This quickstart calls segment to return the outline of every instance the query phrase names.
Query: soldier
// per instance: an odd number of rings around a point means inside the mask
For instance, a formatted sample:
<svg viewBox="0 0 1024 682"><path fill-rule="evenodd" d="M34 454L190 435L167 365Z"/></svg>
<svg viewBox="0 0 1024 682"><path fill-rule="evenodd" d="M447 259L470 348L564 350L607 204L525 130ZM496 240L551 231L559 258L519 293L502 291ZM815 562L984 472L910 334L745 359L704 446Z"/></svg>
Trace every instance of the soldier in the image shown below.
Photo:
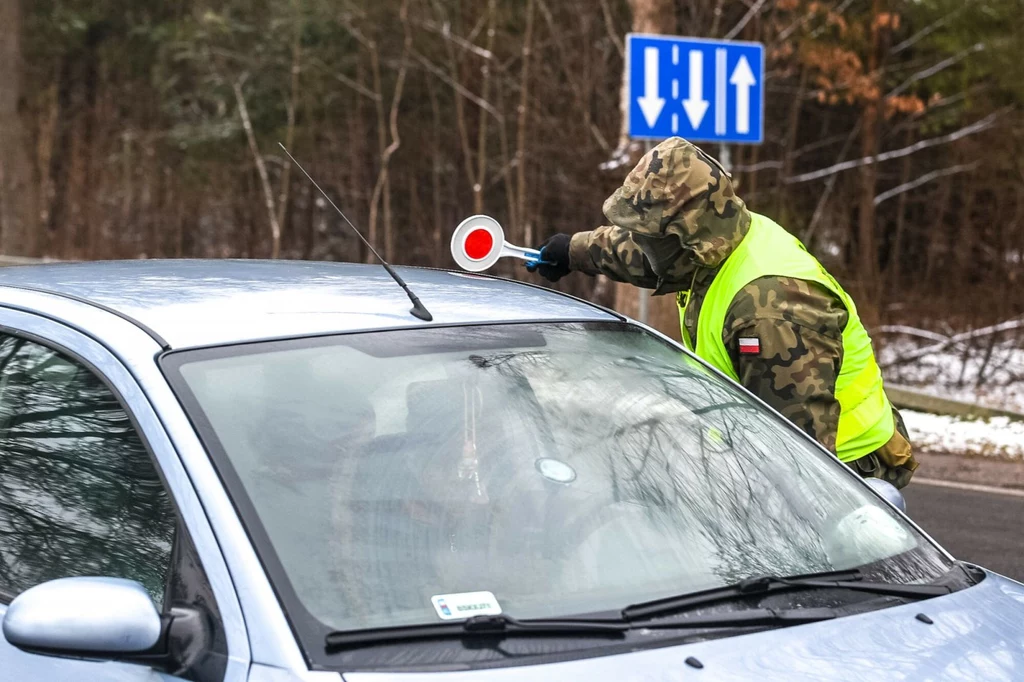
<svg viewBox="0 0 1024 682"><path fill-rule="evenodd" d="M750 211L735 193L729 173L718 162L691 143L674 136L650 151L602 207L611 225L573 234L556 234L543 243L542 264L529 267L553 282L575 270L654 290L654 295L676 294L685 346L779 411L862 476L882 478L902 489L917 467L902 419L886 398L870 340L851 298L796 238L768 218Z"/></svg>

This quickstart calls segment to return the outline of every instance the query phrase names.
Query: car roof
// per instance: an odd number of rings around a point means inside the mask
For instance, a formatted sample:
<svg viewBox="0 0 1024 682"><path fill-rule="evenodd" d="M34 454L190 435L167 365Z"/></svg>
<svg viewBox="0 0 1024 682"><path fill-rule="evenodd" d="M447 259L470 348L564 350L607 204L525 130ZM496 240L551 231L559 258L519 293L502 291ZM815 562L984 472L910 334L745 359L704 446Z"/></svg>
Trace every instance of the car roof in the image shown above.
<svg viewBox="0 0 1024 682"><path fill-rule="evenodd" d="M321 334L424 326L527 321L620 320L608 310L547 289L502 279L451 271L401 267L395 268L434 316L430 324L411 316L409 298L379 265L323 262L240 260L138 260L48 264L0 268L0 286L33 289L85 301L131 319L174 349Z"/></svg>

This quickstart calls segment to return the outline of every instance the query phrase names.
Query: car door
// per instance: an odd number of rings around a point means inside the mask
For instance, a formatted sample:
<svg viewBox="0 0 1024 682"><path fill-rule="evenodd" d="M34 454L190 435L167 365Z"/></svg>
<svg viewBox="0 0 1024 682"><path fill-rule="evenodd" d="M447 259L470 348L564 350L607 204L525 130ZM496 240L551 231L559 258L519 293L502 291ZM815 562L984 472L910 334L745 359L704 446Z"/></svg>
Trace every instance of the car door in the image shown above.
<svg viewBox="0 0 1024 682"><path fill-rule="evenodd" d="M141 582L161 614L181 613L185 608L199 616L201 634L185 645L173 664L159 669L141 662L84 660L32 653L16 648L0 635L0 669L3 679L61 681L79 680L233 682L244 679L247 661L228 655L228 634L221 611L223 592L216 595L203 564L213 557L198 552L192 536L201 517L198 501L180 493L188 480L177 471L164 471L153 451L158 444L165 459L174 452L144 396L121 365L101 344L59 323L21 312L0 309L0 619L15 596L32 586L61 577L90 576L125 578ZM179 495L176 499L166 480L173 478Z"/></svg>

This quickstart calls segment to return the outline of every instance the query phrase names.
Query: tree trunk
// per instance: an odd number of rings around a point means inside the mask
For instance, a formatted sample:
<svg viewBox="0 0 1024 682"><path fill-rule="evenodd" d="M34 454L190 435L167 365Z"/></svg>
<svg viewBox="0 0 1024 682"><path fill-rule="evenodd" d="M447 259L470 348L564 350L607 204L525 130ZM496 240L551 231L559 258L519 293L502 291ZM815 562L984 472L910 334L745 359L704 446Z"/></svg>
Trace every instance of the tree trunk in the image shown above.
<svg viewBox="0 0 1024 682"><path fill-rule="evenodd" d="M872 301L879 290L877 285L878 273L875 234L875 223L876 215L874 201L877 183L877 164L871 163L860 168L861 185L858 218L858 255L857 270L861 289ZM876 92L868 97L864 110L861 152L862 157L873 157L878 154L880 142L879 130L880 122L879 108L881 93L880 61L879 56L881 44L881 27L875 19L885 10L885 0L872 0L872 14L871 43L868 59L868 74L874 81Z"/></svg>
<svg viewBox="0 0 1024 682"><path fill-rule="evenodd" d="M658 34L675 31L676 26L676 4L671 0L629 0L633 13L633 32ZM647 324L676 339L680 339L678 312L674 297L668 295L650 298L647 302ZM649 297L650 292L627 284L615 284L614 308L625 315L636 318L640 308L640 297ZM623 169L623 173L628 172L639 159L633 157ZM629 104L623 101L624 108Z"/></svg>
<svg viewBox="0 0 1024 682"><path fill-rule="evenodd" d="M677 16L675 3L671 0L627 0L633 16L632 31L638 33L662 34L667 33L671 34L675 32L677 27ZM622 80L620 93L621 115L620 138L616 152L629 155L633 154L638 148L635 144L630 144L627 127L629 102L627 100L627 84L625 74Z"/></svg>
<svg viewBox="0 0 1024 682"><path fill-rule="evenodd" d="M933 277L937 276L938 264L940 257L940 252L944 245L941 240L929 234L924 240L926 251L926 258L924 276L925 281L934 281ZM935 211L935 219L929 224L937 226L943 226L946 213L948 209L952 194L953 178L947 177L942 183L938 201L934 201Z"/></svg>
<svg viewBox="0 0 1024 682"><path fill-rule="evenodd" d="M437 94L432 81L428 80L427 88L431 105L432 124L432 134L431 138L432 152L430 159L430 163L432 198L432 227L431 231L432 247L431 252L434 264L443 262L444 252L444 242L442 228L443 221L442 210L442 143L441 139L442 121Z"/></svg>
<svg viewBox="0 0 1024 682"><path fill-rule="evenodd" d="M484 188L486 184L486 178L488 157L487 152L487 136L489 113L480 107L479 116L477 150L477 170L473 186L474 204L474 214L484 214ZM496 4L495 0L491 0L488 4L488 25L486 50L489 54L493 52L494 45ZM490 63L484 62L482 69L482 89L481 100L487 101L490 94L489 90L491 81L492 67Z"/></svg>
<svg viewBox="0 0 1024 682"><path fill-rule="evenodd" d="M974 254L980 235L979 230L973 228L974 223L973 218L978 193L977 184L965 182L966 186L960 196L961 206L959 221L950 225L948 232L948 245L949 263L946 273L952 276L945 278L945 288L948 295L956 295L956 290L968 284L975 266Z"/></svg>
<svg viewBox="0 0 1024 682"><path fill-rule="evenodd" d="M22 16L20 0L0 0L0 75L0 249L3 253L30 256L36 254L38 217L37 191L29 149L28 133L21 118L23 96L21 79L23 64L21 50Z"/></svg>
<svg viewBox="0 0 1024 682"><path fill-rule="evenodd" d="M794 98L790 107L783 161L777 180L776 195L776 219L783 225L787 225L790 221L787 202L785 178L793 174L794 153L803 100L805 95L809 73L809 68L805 65L801 69L800 77L797 94Z"/></svg>
<svg viewBox="0 0 1024 682"><path fill-rule="evenodd" d="M70 53L61 57L61 64L57 78L56 94L53 111L53 120L54 132L48 167L48 184L46 198L46 229L42 241L42 252L60 256L60 236L68 219L70 151L72 144L73 109L72 102L76 72L74 66L78 56Z"/></svg>
<svg viewBox="0 0 1024 682"><path fill-rule="evenodd" d="M518 243L532 245L534 242L531 223L527 215L527 180L526 165L527 129L529 106L530 64L532 57L532 47L535 1L528 0L526 11L526 26L523 41L521 70L520 75L520 97L517 115L516 157L516 186L517 198L516 215L519 222L514 228L514 236Z"/></svg>
<svg viewBox="0 0 1024 682"><path fill-rule="evenodd" d="M302 32L302 20L297 0L292 0L293 24L293 37L291 49L292 61L290 71L290 93L286 108L287 114L287 123L285 137L285 145L290 151L294 142L296 123L296 112L299 102L299 88L301 68L302 50L301 40ZM291 172L293 164L287 162L281 171L276 220L283 231L289 223L288 218L291 183Z"/></svg>
<svg viewBox="0 0 1024 682"><path fill-rule="evenodd" d="M893 291L899 291L902 281L902 256L906 217L908 192L904 192L899 196L898 200L895 233L888 263L888 290ZM905 184L909 181L911 168L911 158L908 154L903 160L900 179L900 185ZM912 144L913 136L913 128L907 128L905 146Z"/></svg>

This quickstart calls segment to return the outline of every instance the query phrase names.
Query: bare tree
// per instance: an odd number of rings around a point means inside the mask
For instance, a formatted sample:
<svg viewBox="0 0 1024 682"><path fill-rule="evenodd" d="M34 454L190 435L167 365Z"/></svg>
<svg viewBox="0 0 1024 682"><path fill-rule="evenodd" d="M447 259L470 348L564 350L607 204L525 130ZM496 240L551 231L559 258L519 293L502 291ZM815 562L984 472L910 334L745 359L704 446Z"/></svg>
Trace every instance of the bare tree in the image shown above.
<svg viewBox="0 0 1024 682"><path fill-rule="evenodd" d="M649 297L647 322L658 329L677 338L680 337L677 305L673 296L650 297L648 291L637 289L629 284L615 284L614 308L626 314L635 317L644 317L641 313L641 297ZM629 0L633 13L633 31L639 33L662 33L675 27L677 21L675 4L670 0ZM639 160L636 153L628 155L630 162L623 167L620 172L625 172ZM625 100L625 90L623 90L623 117L629 104Z"/></svg>
<svg viewBox="0 0 1024 682"><path fill-rule="evenodd" d="M29 154L30 141L20 111L23 100L22 79L23 67L21 42L22 26L21 0L0 0L0 90L0 248L5 254L34 255L37 249L38 212L36 186L32 163Z"/></svg>
<svg viewBox="0 0 1024 682"><path fill-rule="evenodd" d="M860 198L859 202L857 240L858 245L857 278L863 291L872 296L879 290L874 284L877 279L877 250L875 236L875 209L874 198L876 193L877 165L872 163L860 167ZM879 152L881 119L880 108L880 91L868 97L864 108L861 144L862 157L873 158ZM881 78L879 74L882 31L878 21L873 21L871 28L871 43L869 48L867 69L869 77L874 81L873 88L880 89ZM872 14L877 17L885 8L886 0L872 0Z"/></svg>
<svg viewBox="0 0 1024 682"><path fill-rule="evenodd" d="M392 261L394 254L394 236L391 206L389 165L392 155L397 151L401 144L398 126L398 116L408 69L408 59L412 41L408 18L408 0L403 0L400 13L404 34L403 47L399 69L391 100L387 130L390 134L391 142L381 150L380 165L378 177L371 196L369 230L372 239L377 234L377 211L383 192L384 212L384 230L385 258ZM377 79L376 87L380 90L380 82ZM375 74L375 79L379 78L379 69ZM382 126L382 141L384 135Z"/></svg>
<svg viewBox="0 0 1024 682"><path fill-rule="evenodd" d="M242 89L246 77L244 76L233 84L238 109L251 153L259 175L263 191L266 208L271 229L272 246L271 257L277 259L280 254L281 230L277 215L274 196L271 186L265 160L259 149Z"/></svg>

